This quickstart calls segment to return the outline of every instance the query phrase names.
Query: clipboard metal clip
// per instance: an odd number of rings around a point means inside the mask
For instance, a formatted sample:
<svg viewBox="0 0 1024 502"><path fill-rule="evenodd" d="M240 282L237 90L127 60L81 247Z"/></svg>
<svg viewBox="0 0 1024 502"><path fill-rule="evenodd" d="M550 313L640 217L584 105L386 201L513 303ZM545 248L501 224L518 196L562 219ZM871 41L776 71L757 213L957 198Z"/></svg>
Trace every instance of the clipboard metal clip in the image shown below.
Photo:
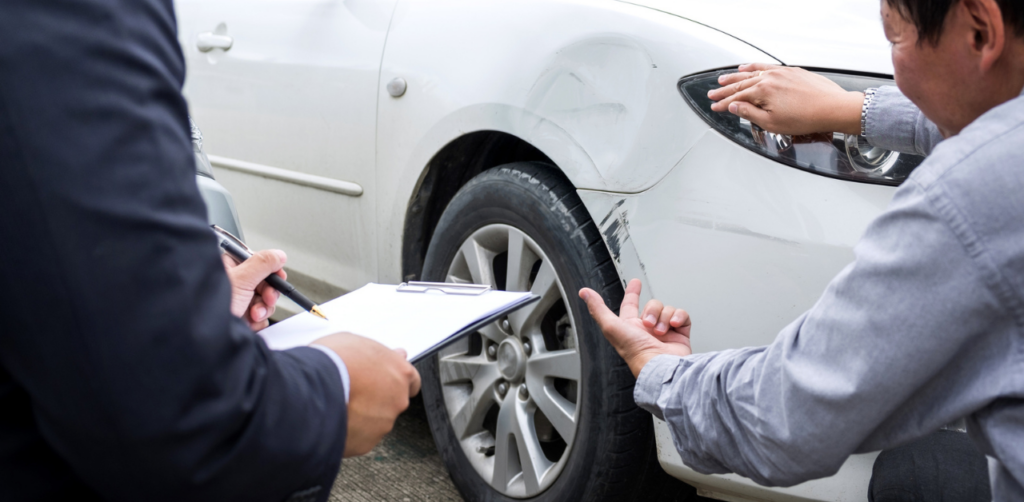
<svg viewBox="0 0 1024 502"><path fill-rule="evenodd" d="M491 286L487 285L469 284L447 283L429 282L411 281L401 283L397 288L397 292L420 293L426 293L430 291L438 291L445 294L477 296L491 290Z"/></svg>

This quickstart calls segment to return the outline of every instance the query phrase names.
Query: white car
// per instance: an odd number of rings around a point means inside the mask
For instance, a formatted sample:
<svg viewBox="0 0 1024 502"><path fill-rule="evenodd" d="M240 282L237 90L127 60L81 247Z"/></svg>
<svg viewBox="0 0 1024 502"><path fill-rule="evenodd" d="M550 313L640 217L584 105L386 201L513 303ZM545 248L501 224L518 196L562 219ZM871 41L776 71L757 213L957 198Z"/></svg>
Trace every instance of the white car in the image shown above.
<svg viewBox="0 0 1024 502"><path fill-rule="evenodd" d="M467 500L634 500L659 467L709 496L729 500L864 500L874 455L854 455L835 476L786 488L767 489L739 476L705 476L682 465L667 427L634 406L631 374L602 336L575 293L589 285L617 306L626 280L641 278L645 295L688 309L694 320L692 347L698 352L770 343L778 331L812 305L833 276L853 258L852 247L867 226L887 205L896 187L922 159L867 147L859 138L828 134L797 138L770 134L729 114L712 113L706 96L718 73L748 62L772 62L818 69L851 90L892 83L889 49L881 29L878 0L716 0L177 0L180 38L189 66L185 90L193 115L206 131L209 159L245 214L250 245L288 250L290 280L328 298L371 282L394 283L414 279L491 284L498 289L531 290L544 298L536 307L495 324L422 366L423 394L436 443L456 485Z"/></svg>

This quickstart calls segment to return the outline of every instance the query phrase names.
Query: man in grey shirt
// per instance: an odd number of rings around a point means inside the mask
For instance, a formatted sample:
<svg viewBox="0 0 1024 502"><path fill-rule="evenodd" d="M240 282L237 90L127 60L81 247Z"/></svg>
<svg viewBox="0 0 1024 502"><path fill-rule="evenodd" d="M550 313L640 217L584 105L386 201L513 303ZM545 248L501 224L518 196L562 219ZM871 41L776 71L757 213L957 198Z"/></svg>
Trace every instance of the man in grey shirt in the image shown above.
<svg viewBox="0 0 1024 502"><path fill-rule="evenodd" d="M988 456L993 496L996 500L1024 500L1024 96L1024 5L1012 0L882 0L882 16L900 89L881 88L871 96L846 92L815 75L792 68L746 65L711 95L720 111L728 110L777 133L799 134L821 131L864 133L875 146L930 155L897 191L887 211L872 223L855 249L855 260L833 280L815 306L784 329L769 346L690 355L688 314L653 300L638 317L639 281L629 284L619 317L611 312L597 293L585 288L580 293L607 336L637 376L636 403L668 422L676 448L685 463L701 473L738 473L766 485L789 485L834 474L850 454L886 449L917 439L965 416L970 439Z"/></svg>

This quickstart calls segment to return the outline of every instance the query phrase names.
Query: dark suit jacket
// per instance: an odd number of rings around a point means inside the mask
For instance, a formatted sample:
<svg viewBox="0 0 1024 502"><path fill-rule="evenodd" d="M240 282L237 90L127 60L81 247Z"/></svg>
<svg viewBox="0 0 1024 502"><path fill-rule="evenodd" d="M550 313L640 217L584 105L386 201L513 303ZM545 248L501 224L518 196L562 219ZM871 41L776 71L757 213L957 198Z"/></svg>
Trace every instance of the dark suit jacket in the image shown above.
<svg viewBox="0 0 1024 502"><path fill-rule="evenodd" d="M185 103L180 92L184 74L171 0L3 0L0 4L0 500L208 500L279 501L304 491L306 500L326 499L342 457L346 427L344 394L337 369L323 353L306 348L274 353L229 311L230 290L196 185Z"/></svg>

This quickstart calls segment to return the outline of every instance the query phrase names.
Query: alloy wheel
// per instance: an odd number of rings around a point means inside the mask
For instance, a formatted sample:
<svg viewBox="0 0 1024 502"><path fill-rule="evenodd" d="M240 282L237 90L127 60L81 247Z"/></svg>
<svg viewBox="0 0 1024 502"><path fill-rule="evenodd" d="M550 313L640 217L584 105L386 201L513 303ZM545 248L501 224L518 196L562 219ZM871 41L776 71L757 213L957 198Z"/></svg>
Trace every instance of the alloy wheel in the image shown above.
<svg viewBox="0 0 1024 502"><path fill-rule="evenodd" d="M510 497L533 497L551 486L567 462L577 430L581 389L581 362L574 320L566 307L566 294L557 273L542 249L528 235L510 225L492 224L480 228L464 241L449 267L446 277L447 282L486 284L498 289L512 291L530 291L541 299L442 351L438 356L438 367L444 402L452 429L466 456L479 475L498 491Z"/></svg>

